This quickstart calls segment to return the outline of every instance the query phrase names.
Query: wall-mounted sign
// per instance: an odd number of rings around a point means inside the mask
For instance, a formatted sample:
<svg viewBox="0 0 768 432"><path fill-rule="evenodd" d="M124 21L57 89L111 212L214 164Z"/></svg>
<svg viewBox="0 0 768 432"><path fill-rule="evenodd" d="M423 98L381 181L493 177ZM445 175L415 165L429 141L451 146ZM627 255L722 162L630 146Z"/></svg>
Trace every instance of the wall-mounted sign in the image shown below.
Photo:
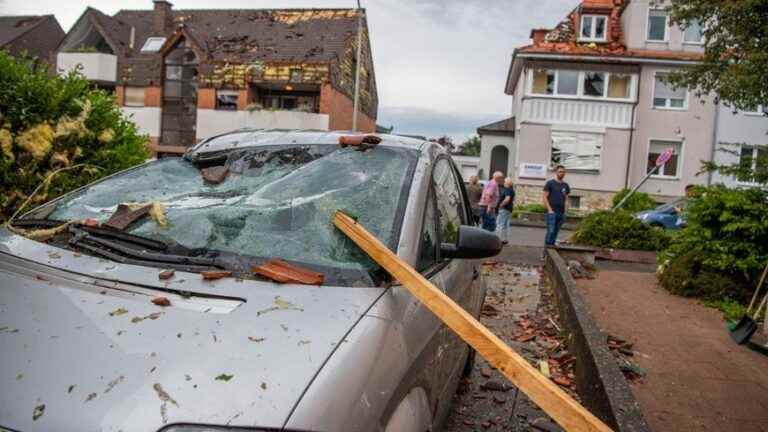
<svg viewBox="0 0 768 432"><path fill-rule="evenodd" d="M547 164L542 164L528 163L524 162L520 164L519 178L544 179L546 179L547 175Z"/></svg>

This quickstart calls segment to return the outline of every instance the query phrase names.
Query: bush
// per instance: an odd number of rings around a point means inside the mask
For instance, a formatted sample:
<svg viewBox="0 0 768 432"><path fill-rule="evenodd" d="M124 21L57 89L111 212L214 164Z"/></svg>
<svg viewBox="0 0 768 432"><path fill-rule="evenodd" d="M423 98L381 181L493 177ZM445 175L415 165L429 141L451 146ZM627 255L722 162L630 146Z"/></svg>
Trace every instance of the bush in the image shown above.
<svg viewBox="0 0 768 432"><path fill-rule="evenodd" d="M542 204L536 203L532 203L530 204L522 205L517 208L520 212L539 213L545 213L547 212L546 207Z"/></svg>
<svg viewBox="0 0 768 432"><path fill-rule="evenodd" d="M637 192L632 195L622 207L622 209L632 213L636 213L642 211L651 209L656 207L657 203L647 194L642 192ZM614 208L631 190L625 188L618 192L613 198L612 204Z"/></svg>
<svg viewBox="0 0 768 432"><path fill-rule="evenodd" d="M6 221L26 199L31 192L56 170L80 164L87 164L84 168L61 172L34 197L32 204L41 203L102 177L145 161L149 155L147 137L139 135L135 125L124 118L112 95L100 90L92 90L89 82L75 71L64 77L50 77L46 67L26 58L17 59L0 51L0 176L0 221Z"/></svg>
<svg viewBox="0 0 768 432"><path fill-rule="evenodd" d="M619 210L615 212L603 211L592 213L583 219L573 238L576 243L595 247L653 251L662 249L668 245L670 234L659 228L647 226L637 219L630 213L624 210Z"/></svg>
<svg viewBox="0 0 768 432"><path fill-rule="evenodd" d="M675 236L659 258L664 268L660 278L662 285L673 293L702 296L709 299L719 299L727 296L736 300L744 300L751 293L768 258L768 215L766 204L768 200L768 192L758 189L728 189L721 185L701 190L696 199L692 200L686 209L686 227ZM726 279L732 287L718 290L708 278Z"/></svg>

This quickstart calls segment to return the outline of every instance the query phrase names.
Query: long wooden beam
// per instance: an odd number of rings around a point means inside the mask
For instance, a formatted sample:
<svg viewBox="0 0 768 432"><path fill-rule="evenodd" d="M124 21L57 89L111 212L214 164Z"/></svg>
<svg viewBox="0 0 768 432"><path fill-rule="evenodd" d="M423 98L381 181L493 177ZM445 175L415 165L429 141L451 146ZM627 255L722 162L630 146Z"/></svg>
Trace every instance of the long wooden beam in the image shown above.
<svg viewBox="0 0 768 432"><path fill-rule="evenodd" d="M611 429L536 369L464 309L391 251L374 236L352 218L337 210L333 220L335 226L345 234L373 259L394 277L441 320L522 391L551 417L568 431L579 432L595 431L606 432Z"/></svg>

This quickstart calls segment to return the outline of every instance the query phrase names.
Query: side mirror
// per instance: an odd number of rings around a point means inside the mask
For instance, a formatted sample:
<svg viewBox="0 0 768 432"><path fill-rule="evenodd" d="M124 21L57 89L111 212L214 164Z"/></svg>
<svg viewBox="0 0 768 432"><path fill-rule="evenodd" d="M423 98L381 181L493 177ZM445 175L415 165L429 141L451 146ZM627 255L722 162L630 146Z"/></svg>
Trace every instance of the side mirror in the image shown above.
<svg viewBox="0 0 768 432"><path fill-rule="evenodd" d="M502 248L502 243L498 236L495 234L473 226L461 225L458 230L458 236L456 244L444 243L441 244L441 255L446 258L471 259L475 259L492 257L498 254Z"/></svg>

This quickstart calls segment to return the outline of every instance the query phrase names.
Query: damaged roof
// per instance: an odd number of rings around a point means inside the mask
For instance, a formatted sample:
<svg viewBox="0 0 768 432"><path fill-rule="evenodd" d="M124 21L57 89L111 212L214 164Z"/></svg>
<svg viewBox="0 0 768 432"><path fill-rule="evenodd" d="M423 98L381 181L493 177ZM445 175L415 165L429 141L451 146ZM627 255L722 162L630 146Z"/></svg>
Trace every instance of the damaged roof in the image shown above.
<svg viewBox="0 0 768 432"><path fill-rule="evenodd" d="M32 16L26 15L28 16L0 16L0 47L7 45L13 42L26 33L36 27L47 19L55 19L52 15Z"/></svg>
<svg viewBox="0 0 768 432"><path fill-rule="evenodd" d="M515 127L515 116L508 118L479 127L477 130L478 135L482 136L485 135L514 135Z"/></svg>

